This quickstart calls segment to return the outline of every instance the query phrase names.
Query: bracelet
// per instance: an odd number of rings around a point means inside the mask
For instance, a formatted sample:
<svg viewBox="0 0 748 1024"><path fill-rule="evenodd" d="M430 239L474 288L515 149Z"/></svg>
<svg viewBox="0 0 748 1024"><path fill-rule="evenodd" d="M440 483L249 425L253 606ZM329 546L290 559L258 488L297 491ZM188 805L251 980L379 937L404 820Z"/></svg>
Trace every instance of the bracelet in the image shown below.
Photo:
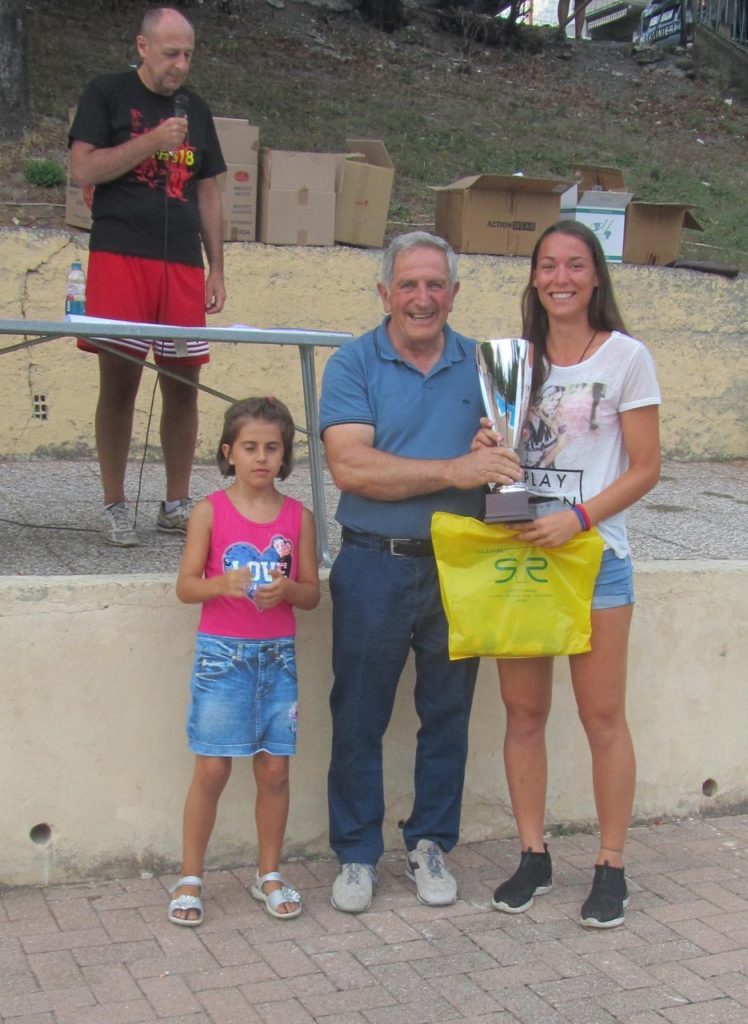
<svg viewBox="0 0 748 1024"><path fill-rule="evenodd" d="M592 526L591 521L587 512L583 505L578 503L572 506L572 509L576 515L580 523L582 531L589 531Z"/></svg>

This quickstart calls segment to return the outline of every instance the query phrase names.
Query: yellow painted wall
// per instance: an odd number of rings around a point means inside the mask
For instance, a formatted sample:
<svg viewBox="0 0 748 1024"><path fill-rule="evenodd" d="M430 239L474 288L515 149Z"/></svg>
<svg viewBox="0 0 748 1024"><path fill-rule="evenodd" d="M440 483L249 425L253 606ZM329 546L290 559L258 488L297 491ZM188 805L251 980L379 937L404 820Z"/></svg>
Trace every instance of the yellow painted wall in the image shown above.
<svg viewBox="0 0 748 1024"><path fill-rule="evenodd" d="M748 433L745 413L748 396L748 279L744 274L735 280L683 270L625 265L611 267L616 293L630 332L647 342L657 363L663 395L662 446L666 457L687 460L748 458ZM211 324L226 326L239 322L262 328L290 327L360 333L377 323L382 313L375 289L381 253L337 246L329 248L277 247L235 242L226 247L227 306ZM97 393L96 359L77 351L72 340L63 339L3 357L0 379L0 455L42 453L92 453L92 422ZM0 272L5 283L0 298L0 319L62 319L66 276L70 261L87 257L85 233L0 230ZM527 259L462 255L459 262L462 286L451 321L459 331L480 338L510 335L519 332L519 298L527 276ZM257 393L275 393L286 400L300 423L304 422L298 353L292 348L215 344L212 363L203 371L203 382L235 398ZM220 400L202 394L198 456L211 459L224 407ZM133 450L142 446L155 375L144 376L137 407ZM32 395L45 394L50 417L44 422L32 417ZM320 352L317 358L318 381L326 354ZM158 439L152 433L149 446L158 447ZM0 337L0 348L15 339Z"/></svg>

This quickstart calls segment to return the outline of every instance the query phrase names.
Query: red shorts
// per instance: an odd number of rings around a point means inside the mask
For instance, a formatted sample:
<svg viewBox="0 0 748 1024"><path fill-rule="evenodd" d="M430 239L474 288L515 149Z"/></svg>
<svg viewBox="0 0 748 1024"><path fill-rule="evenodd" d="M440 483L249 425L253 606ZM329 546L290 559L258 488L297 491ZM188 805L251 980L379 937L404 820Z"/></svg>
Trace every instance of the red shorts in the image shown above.
<svg viewBox="0 0 748 1024"><path fill-rule="evenodd" d="M105 252L95 251L89 254L86 293L86 314L93 317L190 327L205 326L205 284L203 268ZM156 363L167 366L200 365L209 361L209 347L207 341L191 340L176 343L185 354L179 353L172 339L111 339L106 342L144 360L152 347ZM78 339L78 348L91 352L99 351L95 344L86 339Z"/></svg>

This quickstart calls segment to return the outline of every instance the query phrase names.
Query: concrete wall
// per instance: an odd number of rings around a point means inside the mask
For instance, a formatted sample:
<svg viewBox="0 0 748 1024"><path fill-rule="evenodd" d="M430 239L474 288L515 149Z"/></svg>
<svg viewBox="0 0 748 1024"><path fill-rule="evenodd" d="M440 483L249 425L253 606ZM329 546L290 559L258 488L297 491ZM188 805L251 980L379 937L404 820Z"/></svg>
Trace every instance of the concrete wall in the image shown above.
<svg viewBox="0 0 748 1024"><path fill-rule="evenodd" d="M630 331L648 343L657 362L663 394L662 436L664 455L680 460L748 458L745 411L748 394L748 276L732 280L685 270L624 265L611 268L617 296ZM218 321L224 327L238 322L264 328L285 327L363 332L379 320L382 311L374 288L379 272L380 253L342 247L320 248L278 247L235 243L227 246L226 271L229 300ZM97 394L97 360L77 351L69 338L4 356L0 378L0 455L33 453L90 454L93 445L92 422ZM74 258L86 260L85 233L0 230L0 272L6 285L0 297L0 319L62 319L67 269ZM461 289L452 321L463 333L482 338L510 335L520 331L519 298L527 278L527 260L520 258L465 256L460 258ZM287 401L301 424L304 419L298 355L294 349L232 345L214 345L213 360L202 376L205 383L235 398L254 393L276 393ZM201 401L199 455L211 459L225 406L222 401L203 394ZM139 395L135 429L135 449L143 443L152 389L152 375L148 375ZM49 408L47 421L32 418L33 394L44 394ZM328 353L318 353L318 376ZM0 348L11 341L0 336Z"/></svg>
<svg viewBox="0 0 748 1024"><path fill-rule="evenodd" d="M739 45L729 38L726 31L720 32L700 21L696 26L694 45L694 53L697 69L700 76L707 74L724 90L737 94L744 100L748 100L748 47Z"/></svg>
<svg viewBox="0 0 748 1024"><path fill-rule="evenodd" d="M192 767L183 729L197 609L177 603L171 577L0 578L0 649L2 653L0 776L4 780L0 814L0 883L27 884L129 875L176 866L180 855L181 810ZM641 563L636 570L637 597L630 661L630 720L638 752L639 776L635 812L638 817L678 816L744 807L748 800L747 689L748 634L737 626L748 621L748 562ZM328 853L325 787L330 729L328 709L330 606L326 584L319 609L299 615L300 726L298 754L292 764L292 805L286 844L286 855ZM463 837L468 840L515 834L500 755L503 725L493 661L482 664L471 730L471 750L465 794ZM549 735L551 782L548 800L548 823L585 825L594 821L588 749L577 720L565 662L559 659ZM400 840L395 823L409 812L416 722L412 704L412 664L403 677L385 749L387 802L386 843L397 850ZM251 767L239 759L221 804L209 856L210 866L252 863L255 853ZM704 781L713 781L714 796L702 795Z"/></svg>

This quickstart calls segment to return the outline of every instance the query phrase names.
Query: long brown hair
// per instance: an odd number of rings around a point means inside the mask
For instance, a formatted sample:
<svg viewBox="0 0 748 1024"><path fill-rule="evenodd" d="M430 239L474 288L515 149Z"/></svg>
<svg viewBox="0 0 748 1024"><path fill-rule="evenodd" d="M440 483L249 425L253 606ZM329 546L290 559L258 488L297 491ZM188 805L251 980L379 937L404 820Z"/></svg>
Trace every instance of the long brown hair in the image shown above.
<svg viewBox="0 0 748 1024"><path fill-rule="evenodd" d="M579 239L586 245L592 258L598 281L591 298L587 312L590 326L599 331L610 331L617 330L627 334L622 317L616 303L608 268L602 248L596 235L583 224L572 220L562 220L548 228L539 236L532 253L529 280L521 298L522 326L522 336L534 344L534 356L532 382L533 399L537 398L549 371L547 352L547 344L549 324L547 313L541 303L533 280L536 272L540 248L546 237L556 233L565 234Z"/></svg>

